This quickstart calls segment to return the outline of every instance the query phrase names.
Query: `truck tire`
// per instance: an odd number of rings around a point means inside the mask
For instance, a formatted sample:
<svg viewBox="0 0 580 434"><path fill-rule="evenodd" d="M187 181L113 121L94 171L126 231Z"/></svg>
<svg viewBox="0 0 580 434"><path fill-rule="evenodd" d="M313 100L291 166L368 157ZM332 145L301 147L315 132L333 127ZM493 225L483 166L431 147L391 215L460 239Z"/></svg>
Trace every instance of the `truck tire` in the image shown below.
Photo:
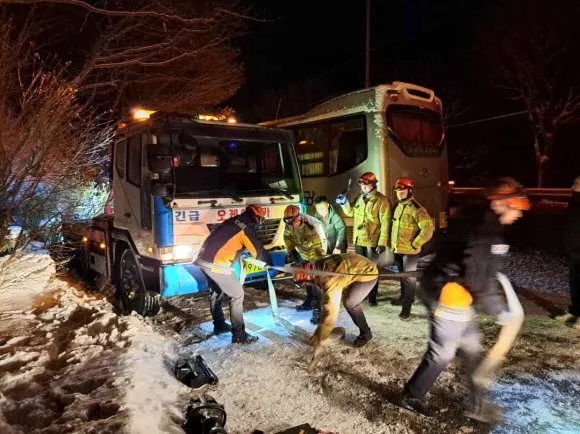
<svg viewBox="0 0 580 434"><path fill-rule="evenodd" d="M123 305L128 313L134 311L140 315L145 316L154 316L160 311L159 294L146 290L143 280L139 263L133 252L129 248L122 253L119 265L119 272L118 287Z"/></svg>

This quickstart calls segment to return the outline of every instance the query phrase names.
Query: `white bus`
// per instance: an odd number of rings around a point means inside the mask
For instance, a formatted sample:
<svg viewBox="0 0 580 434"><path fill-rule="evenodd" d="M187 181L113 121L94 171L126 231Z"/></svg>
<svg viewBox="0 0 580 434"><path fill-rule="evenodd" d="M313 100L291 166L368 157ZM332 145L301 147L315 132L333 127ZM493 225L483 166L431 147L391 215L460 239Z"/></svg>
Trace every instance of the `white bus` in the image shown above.
<svg viewBox="0 0 580 434"><path fill-rule="evenodd" d="M402 82L393 83L360 90L339 96L322 103L303 115L266 122L261 125L290 129L294 132L296 153L300 164L304 194L309 212L314 213L313 200L317 195L326 195L331 202L345 189L350 178L354 185L350 195L351 201L359 191L356 182L361 174L368 171L374 172L379 180L378 189L395 201L392 187L396 179L403 176L413 178L415 185L414 195L421 204L425 206L434 220L436 229L444 229L447 225L448 193L448 165L442 123L442 103L430 89ZM346 219L347 225L352 226L352 219Z"/></svg>

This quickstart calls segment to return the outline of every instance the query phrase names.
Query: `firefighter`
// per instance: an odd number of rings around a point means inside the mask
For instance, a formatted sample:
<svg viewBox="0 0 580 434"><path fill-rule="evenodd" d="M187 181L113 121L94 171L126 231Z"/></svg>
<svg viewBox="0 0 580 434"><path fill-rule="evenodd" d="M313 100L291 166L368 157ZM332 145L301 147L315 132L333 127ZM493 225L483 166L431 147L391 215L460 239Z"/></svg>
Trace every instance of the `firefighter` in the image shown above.
<svg viewBox="0 0 580 434"><path fill-rule="evenodd" d="M376 265L366 257L353 253L345 253L326 256L311 262L311 267L316 270L347 274L343 276L312 276L312 283L319 287L324 295L324 301L320 321L316 330L310 341L313 347L324 346L337 320L340 308L341 299L346 310L360 332L354 343L357 348L367 345L373 337L360 303L366 298L378 281L378 270Z"/></svg>
<svg viewBox="0 0 580 434"><path fill-rule="evenodd" d="M327 241L323 224L318 220L308 215L301 213L299 207L295 205L288 205L284 212L284 220L285 224L284 235L284 241L288 254L289 261L293 263L300 264L304 263L325 255L327 248ZM313 310L312 321L316 322L320 314L321 304L321 295L318 289L309 283L306 286L306 300L300 305L296 305L296 310L300 311Z"/></svg>
<svg viewBox="0 0 580 434"><path fill-rule="evenodd" d="M243 317L243 307L244 291L242 285L233 273L232 265L245 248L257 260L270 264L270 256L258 238L256 230L256 226L264 222L266 209L259 205L249 205L243 213L227 220L217 227L208 237L200 250L196 263L200 268L207 278L211 293L210 307L214 325L214 334L220 334L232 331L232 343L247 344L257 341L259 337L250 335L246 332ZM222 304L224 298L229 299L231 328L225 321Z"/></svg>
<svg viewBox="0 0 580 434"><path fill-rule="evenodd" d="M473 318L472 304L482 305L487 314L497 316L497 322L502 325L509 324L511 317L502 293L497 286L496 275L501 257L509 248L503 240L503 226L512 224L522 216L522 211L531 207L521 185L511 178L502 178L487 190L486 199L482 206L458 211L457 215L453 218L432 263L428 265L421 280L423 297L429 311L430 333L428 348L420 365L405 386L401 398L401 406L422 413L429 412L424 398L434 382L445 368L450 364L458 350L464 354L469 372L472 400L469 416L482 421L493 422L501 420L501 409L484 399L485 391L475 386L473 375L481 360L480 332Z"/></svg>
<svg viewBox="0 0 580 434"><path fill-rule="evenodd" d="M346 226L339 212L330 204L325 196L319 196L314 199L314 203L316 210L316 216L324 225L325 233L328 243L326 254L335 254L346 253L347 248L346 235Z"/></svg>
<svg viewBox="0 0 580 434"><path fill-rule="evenodd" d="M352 207L344 193L337 196L336 201L342 208L345 214L350 217L354 217L354 225L353 240L355 247L355 252L372 260L377 260L376 256L385 252L388 246L391 218L391 205L388 198L376 190L378 181L373 172L366 172L359 178L358 183L361 188L361 193L356 198ZM369 295L369 304L377 306L378 282Z"/></svg>
<svg viewBox="0 0 580 434"><path fill-rule="evenodd" d="M434 226L432 220L424 207L419 204L413 197L414 182L409 178L399 178L396 182L394 188L398 201L393 213L390 240L395 262L400 270L404 272L416 271L419 256L422 246L430 240L433 234ZM415 299L416 285L416 278L401 279L401 295L399 299L391 301L393 305L403 305L399 318L406 321L410 318L411 307Z"/></svg>

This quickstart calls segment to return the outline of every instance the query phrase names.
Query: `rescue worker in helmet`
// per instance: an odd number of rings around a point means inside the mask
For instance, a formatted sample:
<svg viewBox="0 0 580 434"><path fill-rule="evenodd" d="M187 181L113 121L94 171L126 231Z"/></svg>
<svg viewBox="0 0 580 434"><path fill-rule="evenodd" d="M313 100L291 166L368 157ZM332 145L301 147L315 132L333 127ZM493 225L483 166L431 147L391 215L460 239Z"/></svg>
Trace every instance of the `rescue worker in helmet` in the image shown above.
<svg viewBox="0 0 580 434"><path fill-rule="evenodd" d="M314 205L316 209L316 217L324 224L325 234L328 242L326 254L333 254L346 253L347 249L346 234L346 226L342 217L328 200L325 196L319 196L314 199Z"/></svg>
<svg viewBox="0 0 580 434"><path fill-rule="evenodd" d="M453 360L458 350L463 353L468 368L472 402L470 411L465 415L489 423L501 420L501 409L483 398L487 392L474 384L473 375L481 360L480 332L474 320L472 305L481 305L487 314L495 315L500 325L507 325L512 318L496 280L501 258L510 249L503 240L503 229L505 225L511 225L522 216L522 211L530 209L530 203L519 183L511 178L503 178L487 189L486 200L477 207L459 209L456 215L452 218L433 261L427 267L421 279L422 295L429 311L430 336L427 350L421 363L404 388L401 399L401 406L422 413L430 412L424 399L428 391L441 373Z"/></svg>
<svg viewBox="0 0 580 434"><path fill-rule="evenodd" d="M288 205L284 212L284 220L285 224L284 235L284 241L288 256L290 262L298 264L304 263L325 255L327 250L327 241L323 224L314 217L301 213L299 207L295 205ZM313 320L317 320L320 314L321 302L321 294L314 286L309 283L306 286L306 300L300 305L296 306L297 311L313 310Z"/></svg>
<svg viewBox="0 0 580 434"><path fill-rule="evenodd" d="M413 196L414 182L409 178L399 178L395 183L394 188L398 202L393 212L390 242L396 264L401 271L406 272L416 271L419 256L422 246L430 240L433 234L434 226L431 218L424 207L419 204ZM416 278L406 278L401 280L401 295L399 299L391 301L393 305L401 305L402 309L399 318L407 321L410 317L411 307L415 299L416 285Z"/></svg>
<svg viewBox="0 0 580 434"><path fill-rule="evenodd" d="M249 205L244 212L223 222L208 237L203 244L195 262L207 278L210 289L210 307L214 325L214 334L220 334L232 331L232 343L247 344L257 341L259 337L250 335L246 332L243 317L243 309L244 291L242 285L233 273L232 265L239 257L243 250L247 250L255 259L270 264L270 256L258 238L256 227L264 221L266 213L266 209L259 205ZM224 299L229 300L231 328L225 321L222 305Z"/></svg>
<svg viewBox="0 0 580 434"><path fill-rule="evenodd" d="M341 273L347 274L342 276L312 276L312 283L320 287L324 295L323 307L319 324L310 342L313 347L324 346L338 318L341 300L347 312L359 330L359 335L353 344L357 347L362 347L369 343L373 336L365 317L361 304L378 281L378 270L376 265L365 257L354 253L333 254L311 262L311 267L316 270Z"/></svg>
<svg viewBox="0 0 580 434"><path fill-rule="evenodd" d="M377 190L378 181L373 172L366 172L359 178L358 183L361 188L361 193L355 199L353 207L344 193L338 195L336 201L342 208L347 217L354 217L353 238L356 253L365 256L371 260L376 259L377 255L384 253L389 245L389 239L391 219L391 205L389 199ZM369 295L369 304L377 306L378 282Z"/></svg>

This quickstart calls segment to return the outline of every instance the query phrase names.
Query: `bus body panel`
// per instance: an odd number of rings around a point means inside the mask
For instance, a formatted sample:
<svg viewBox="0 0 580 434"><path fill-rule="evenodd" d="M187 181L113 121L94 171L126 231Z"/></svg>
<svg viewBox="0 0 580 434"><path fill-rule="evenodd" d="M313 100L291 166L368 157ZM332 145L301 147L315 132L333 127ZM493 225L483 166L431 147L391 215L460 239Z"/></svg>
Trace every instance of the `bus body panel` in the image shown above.
<svg viewBox="0 0 580 434"><path fill-rule="evenodd" d="M416 186L414 194L418 201L428 210L438 231L446 228L448 204L448 170L447 155L441 123L442 106L440 101L431 90L409 83L395 82L390 84L360 90L336 97L322 103L303 115L263 123L262 125L290 129L295 133L297 154L301 156L300 134L310 129L331 131L333 124L364 116L366 129L367 155L365 160L338 174L329 173L329 154L333 148L329 134L322 137L327 140L326 174L312 176L302 173L302 180L309 213L314 213L313 200L317 195L326 195L332 204L336 196L344 190L350 178L353 182L349 198L352 202L361 189L355 184L361 174L368 171L374 172L379 180L377 188L395 204L397 200L392 188L397 178L405 176L412 178ZM413 125L405 122L405 115L417 121L427 123L416 128L432 126L435 135L440 127L440 140L416 146L396 142L398 137L392 127L398 126L392 122L402 122L403 132L413 136ZM352 219L345 218L347 225L352 227Z"/></svg>

